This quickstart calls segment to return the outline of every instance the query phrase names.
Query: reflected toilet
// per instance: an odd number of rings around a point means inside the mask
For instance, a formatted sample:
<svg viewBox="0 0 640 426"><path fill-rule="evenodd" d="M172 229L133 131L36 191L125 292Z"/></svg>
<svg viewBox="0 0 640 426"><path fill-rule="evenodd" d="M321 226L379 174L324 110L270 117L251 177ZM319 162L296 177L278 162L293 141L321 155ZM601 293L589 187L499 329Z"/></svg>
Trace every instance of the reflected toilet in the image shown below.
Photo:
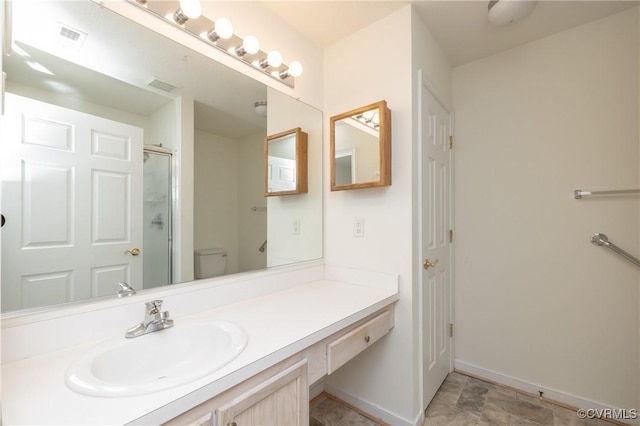
<svg viewBox="0 0 640 426"><path fill-rule="evenodd" d="M220 248L207 248L203 249L195 250L194 255L194 271L195 279L200 279L220 276L225 274L227 255L226 249Z"/></svg>

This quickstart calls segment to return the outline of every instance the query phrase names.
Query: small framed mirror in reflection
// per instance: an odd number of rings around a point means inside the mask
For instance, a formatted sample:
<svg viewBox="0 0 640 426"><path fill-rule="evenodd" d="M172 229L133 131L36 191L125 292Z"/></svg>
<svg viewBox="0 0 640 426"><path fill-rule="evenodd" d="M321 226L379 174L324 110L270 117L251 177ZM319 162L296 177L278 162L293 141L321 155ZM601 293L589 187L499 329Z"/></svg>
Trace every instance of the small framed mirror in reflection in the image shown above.
<svg viewBox="0 0 640 426"><path fill-rule="evenodd" d="M330 124L331 191L384 186L391 185L391 114L385 100L378 102L331 117Z"/></svg>
<svg viewBox="0 0 640 426"><path fill-rule="evenodd" d="M308 135L298 127L266 137L264 145L264 196L270 196L294 195L307 192L307 153Z"/></svg>

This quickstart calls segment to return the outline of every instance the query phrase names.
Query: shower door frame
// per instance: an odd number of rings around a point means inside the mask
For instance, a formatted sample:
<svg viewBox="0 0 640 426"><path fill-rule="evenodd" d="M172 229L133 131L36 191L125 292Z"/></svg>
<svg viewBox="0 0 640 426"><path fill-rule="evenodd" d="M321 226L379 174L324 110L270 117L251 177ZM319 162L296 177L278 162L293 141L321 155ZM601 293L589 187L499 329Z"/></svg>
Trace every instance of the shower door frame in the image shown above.
<svg viewBox="0 0 640 426"><path fill-rule="evenodd" d="M168 184L169 196L168 231L169 240L168 241L169 268L168 275L169 281L166 285L172 285L175 281L174 273L175 269L174 264L175 260L174 243L174 225L173 227L174 214L176 207L175 187L176 171L176 165L174 153L171 149L160 146L144 144L143 149L143 154L148 152L169 157L169 186ZM143 183L143 192L144 190L144 181Z"/></svg>

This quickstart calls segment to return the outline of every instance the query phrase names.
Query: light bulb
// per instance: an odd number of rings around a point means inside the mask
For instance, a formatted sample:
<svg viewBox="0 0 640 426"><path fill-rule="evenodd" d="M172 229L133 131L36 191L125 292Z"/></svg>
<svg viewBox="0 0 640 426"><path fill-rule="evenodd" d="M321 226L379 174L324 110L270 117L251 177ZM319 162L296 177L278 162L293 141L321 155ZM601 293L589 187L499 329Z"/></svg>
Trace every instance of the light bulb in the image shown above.
<svg viewBox="0 0 640 426"><path fill-rule="evenodd" d="M255 36L249 35L244 38L243 43L243 47L246 52L250 54L254 54L258 52L260 47L258 39Z"/></svg>
<svg viewBox="0 0 640 426"><path fill-rule="evenodd" d="M275 50L271 51L270 51L267 57L268 64L272 67L278 67L282 64L283 60L282 54L279 52Z"/></svg>
<svg viewBox="0 0 640 426"><path fill-rule="evenodd" d="M372 110L370 110L363 113L363 117L367 120L365 121L372 121L370 120L374 117L374 113L376 113Z"/></svg>
<svg viewBox="0 0 640 426"><path fill-rule="evenodd" d="M199 0L180 0L180 8L187 17L191 19L196 19L201 16L202 12L202 6Z"/></svg>
<svg viewBox="0 0 640 426"><path fill-rule="evenodd" d="M289 66L288 72L291 76L295 77L299 77L302 73L303 72L303 68L301 63L297 61L293 61Z"/></svg>
<svg viewBox="0 0 640 426"><path fill-rule="evenodd" d="M371 121L372 121L374 125L378 125L380 122L380 120L379 113L375 113L373 116Z"/></svg>
<svg viewBox="0 0 640 426"><path fill-rule="evenodd" d="M267 61L269 66L274 67L278 67L282 64L283 60L282 54L276 50L271 50L273 51L270 51L267 57Z"/></svg>
<svg viewBox="0 0 640 426"><path fill-rule="evenodd" d="M233 34L234 29L232 23L226 18L218 18L215 22L215 31L220 38L225 39L229 39Z"/></svg>

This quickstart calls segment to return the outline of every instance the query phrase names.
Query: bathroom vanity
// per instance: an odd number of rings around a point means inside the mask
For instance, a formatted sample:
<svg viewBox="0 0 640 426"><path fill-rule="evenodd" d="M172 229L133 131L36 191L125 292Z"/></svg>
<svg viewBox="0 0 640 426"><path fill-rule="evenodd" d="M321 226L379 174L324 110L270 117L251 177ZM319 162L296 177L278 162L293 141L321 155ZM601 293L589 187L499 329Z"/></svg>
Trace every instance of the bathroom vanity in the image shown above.
<svg viewBox="0 0 640 426"><path fill-rule="evenodd" d="M171 420L166 424L181 425L245 425L262 424L285 425L302 425L308 422L309 384L336 370L389 332L393 326L393 307L387 307L367 318L328 337L284 361L263 371L206 402Z"/></svg>
<svg viewBox="0 0 640 426"><path fill-rule="evenodd" d="M127 306L105 307L103 312L93 311L33 322L18 321L12 328L3 324L2 421L6 424L179 424L236 425L261 423L276 424L306 424L308 420L309 387L326 375L332 373L387 334L394 325L393 305L398 298L397 276L320 265L304 268L289 268L235 278L229 281L215 279L195 290L163 295L164 306L172 312L176 327L218 320L232 321L248 333L248 344L242 353L230 363L208 375L185 384L162 391L127 397L86 396L70 390L65 384L65 372L74 361L105 340L123 336L124 329L107 333L99 324L86 324L118 313L135 322L144 312L144 299L135 295ZM60 339L68 346L51 350L46 346L61 344L43 342L35 344L22 334L47 336L47 331L64 326L72 328L60 331ZM90 340L77 344L64 335L72 332L74 323L80 336L94 325L94 335L102 333L101 340ZM247 296L239 300L229 300L225 293L229 286L244 290ZM217 306L195 312L205 300Z"/></svg>

